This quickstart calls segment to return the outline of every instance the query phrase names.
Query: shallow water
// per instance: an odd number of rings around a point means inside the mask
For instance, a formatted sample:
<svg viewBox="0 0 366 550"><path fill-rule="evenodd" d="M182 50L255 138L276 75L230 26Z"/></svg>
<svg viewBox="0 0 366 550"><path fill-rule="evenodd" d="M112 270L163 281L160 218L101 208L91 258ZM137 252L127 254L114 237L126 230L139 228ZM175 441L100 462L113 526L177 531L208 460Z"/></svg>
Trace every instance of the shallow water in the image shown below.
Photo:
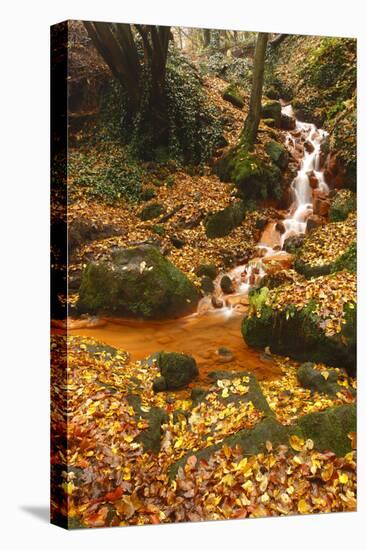
<svg viewBox="0 0 366 550"><path fill-rule="evenodd" d="M201 315L194 315L184 318L166 321L139 321L127 319L108 319L104 326L92 328L77 328L69 330L70 336L78 336L91 337L101 342L127 350L132 360L139 360L157 351L169 351L180 352L192 355L196 359L200 374L197 384L207 382L207 376L210 372L218 370L237 370L253 372L259 380L276 378L281 375L281 371L272 360L264 358L263 353L247 347L241 334L241 324L243 316L233 311L229 312L225 311L211 311ZM225 363L216 351L221 347L226 347L232 352L233 360Z"/></svg>

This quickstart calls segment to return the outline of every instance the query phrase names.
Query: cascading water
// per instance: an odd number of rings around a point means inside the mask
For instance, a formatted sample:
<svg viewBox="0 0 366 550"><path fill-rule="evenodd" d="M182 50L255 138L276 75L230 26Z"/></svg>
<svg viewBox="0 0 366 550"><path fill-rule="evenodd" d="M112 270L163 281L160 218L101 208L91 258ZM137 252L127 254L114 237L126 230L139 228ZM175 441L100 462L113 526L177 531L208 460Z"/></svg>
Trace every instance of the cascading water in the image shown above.
<svg viewBox="0 0 366 550"><path fill-rule="evenodd" d="M234 309L241 311L245 308L246 301L245 297L251 288L257 285L260 280L266 273L265 257L268 260L287 256L282 247L288 237L305 233L308 218L313 214L313 188L317 188L321 194L326 195L330 192L323 175L320 169L321 145L327 135L326 131L319 129L313 124L302 122L296 120L295 128L287 133L285 140L285 145L295 158L302 155L299 169L291 185L293 201L288 211L288 217L281 220L284 230L281 234L275 230L276 223L272 222L270 243L266 242L265 231L262 235L261 241L257 244L258 256L245 265L236 267L228 273L233 283L235 294L224 295L220 286L222 275L215 280L215 290L214 294L217 308L217 301L222 308L216 310L226 317L231 315ZM206 296L201 302L198 310L198 314L206 313L208 309L212 309L210 299ZM294 114L291 105L286 105L281 108L284 115L294 118ZM275 246L273 241L277 241Z"/></svg>

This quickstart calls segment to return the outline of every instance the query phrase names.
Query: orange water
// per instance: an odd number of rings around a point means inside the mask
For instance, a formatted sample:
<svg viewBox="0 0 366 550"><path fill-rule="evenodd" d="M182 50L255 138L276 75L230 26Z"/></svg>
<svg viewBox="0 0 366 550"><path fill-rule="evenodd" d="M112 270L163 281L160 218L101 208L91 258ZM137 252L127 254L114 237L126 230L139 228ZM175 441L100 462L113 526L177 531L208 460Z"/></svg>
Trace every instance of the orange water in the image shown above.
<svg viewBox="0 0 366 550"><path fill-rule="evenodd" d="M127 319L106 319L105 325L92 328L80 327L69 330L70 335L89 337L94 338L98 341L121 348L129 352L131 360L139 360L159 350L181 352L192 355L196 359L200 374L198 383L207 381L207 376L211 371L220 370L240 370L253 372L259 380L276 378L281 375L280 369L270 360L264 358L262 352L249 348L245 343L241 334L242 315L231 310L231 314L226 311L211 311L201 315L194 315L184 318L166 321L142 321ZM229 362L223 362L223 358L218 355L217 350L221 347L226 347L232 352L233 360Z"/></svg>

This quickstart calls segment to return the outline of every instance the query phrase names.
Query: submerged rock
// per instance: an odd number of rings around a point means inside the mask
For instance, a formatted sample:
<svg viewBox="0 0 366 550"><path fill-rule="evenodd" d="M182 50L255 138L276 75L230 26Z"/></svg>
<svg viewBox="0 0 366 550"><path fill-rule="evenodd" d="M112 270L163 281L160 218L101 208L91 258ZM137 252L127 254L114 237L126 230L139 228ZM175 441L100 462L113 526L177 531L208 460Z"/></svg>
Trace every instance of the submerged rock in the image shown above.
<svg viewBox="0 0 366 550"><path fill-rule="evenodd" d="M79 313L105 313L111 315L125 315L146 318L173 318L189 314L195 310L200 298L200 293L189 279L154 247L149 245L145 245L134 248L126 249L118 249L114 252L110 261L89 264L83 273L77 306Z"/></svg>

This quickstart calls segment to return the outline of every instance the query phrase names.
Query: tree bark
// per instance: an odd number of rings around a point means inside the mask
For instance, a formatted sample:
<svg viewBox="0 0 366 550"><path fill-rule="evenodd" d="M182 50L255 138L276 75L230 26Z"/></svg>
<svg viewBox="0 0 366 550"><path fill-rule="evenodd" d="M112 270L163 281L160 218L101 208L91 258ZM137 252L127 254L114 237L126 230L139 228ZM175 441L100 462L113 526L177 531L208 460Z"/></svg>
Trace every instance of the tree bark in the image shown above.
<svg viewBox="0 0 366 550"><path fill-rule="evenodd" d="M272 47L276 47L290 35L286 34L278 34L275 38L270 41L269 44Z"/></svg>
<svg viewBox="0 0 366 550"><path fill-rule="evenodd" d="M204 44L204 48L208 48L210 46L211 36L211 30L209 29L203 29Z"/></svg>
<svg viewBox="0 0 366 550"><path fill-rule="evenodd" d="M261 106L264 70L264 66L266 50L268 39L268 33L258 33L254 58L254 65L252 86L249 110L241 137L241 144L245 145L248 150L253 150L255 141L256 140L261 114Z"/></svg>

